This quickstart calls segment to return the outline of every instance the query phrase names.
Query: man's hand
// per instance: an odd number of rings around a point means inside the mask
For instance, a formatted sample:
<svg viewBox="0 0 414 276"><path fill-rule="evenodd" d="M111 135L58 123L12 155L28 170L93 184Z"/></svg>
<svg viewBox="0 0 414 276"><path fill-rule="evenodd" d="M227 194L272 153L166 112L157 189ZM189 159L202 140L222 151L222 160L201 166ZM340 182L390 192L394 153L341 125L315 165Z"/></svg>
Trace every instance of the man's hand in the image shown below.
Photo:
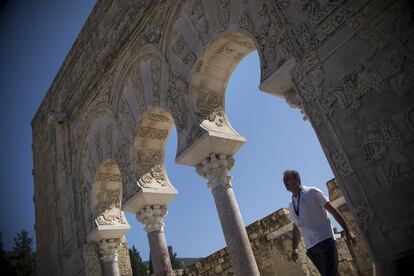
<svg viewBox="0 0 414 276"><path fill-rule="evenodd" d="M356 244L356 239L354 234L350 231L344 218L341 214L331 203L332 202L328 202L324 206L328 212L330 212L344 230L345 231L346 239L347 244L352 246Z"/></svg>
<svg viewBox="0 0 414 276"><path fill-rule="evenodd" d="M298 262L298 250L296 249L294 249L291 256L293 261L296 263Z"/></svg>
<svg viewBox="0 0 414 276"><path fill-rule="evenodd" d="M346 240L348 244L354 246L356 243L357 242L356 237L352 231L349 231L345 233L346 237Z"/></svg>
<svg viewBox="0 0 414 276"><path fill-rule="evenodd" d="M298 260L298 252L297 248L301 237L300 231L295 223L293 223L292 238L292 256L291 254L292 259L296 264Z"/></svg>

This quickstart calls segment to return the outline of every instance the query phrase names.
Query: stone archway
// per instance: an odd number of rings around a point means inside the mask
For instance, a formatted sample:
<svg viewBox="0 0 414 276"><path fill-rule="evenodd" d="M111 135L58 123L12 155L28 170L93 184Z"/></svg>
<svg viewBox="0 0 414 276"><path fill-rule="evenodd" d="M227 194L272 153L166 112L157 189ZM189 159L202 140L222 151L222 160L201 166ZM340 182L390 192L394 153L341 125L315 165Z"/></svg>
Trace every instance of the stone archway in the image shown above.
<svg viewBox="0 0 414 276"><path fill-rule="evenodd" d="M117 164L111 160L104 160L98 167L92 186L91 201L91 211L93 219L92 230L88 233L87 238L88 244L85 249L86 255L93 256L94 247L98 246L104 275L124 275L130 272L129 258L127 245L125 242L125 235L130 227L121 208L122 194L122 188L121 173ZM91 269L87 274L92 274L102 266L93 261L93 258L89 258L90 263L86 266Z"/></svg>
<svg viewBox="0 0 414 276"><path fill-rule="evenodd" d="M169 180L164 166L165 148L168 136L175 122L165 106L167 100L163 91L167 89L165 80L168 79L168 69L164 59L157 48L147 45L135 53L127 53L119 76L115 78L114 92L110 100L116 111L119 130L118 149L114 157L120 164L121 169L125 171L126 177L123 183L123 188L122 210L135 214L138 220L144 224L150 246L153 265L156 273L164 275L172 275L172 270L164 234L164 219L167 214L167 205L178 193Z"/></svg>
<svg viewBox="0 0 414 276"><path fill-rule="evenodd" d="M78 207L82 205L82 194L90 192L94 169L104 160L96 151L103 142L105 124L95 124L102 143L89 142L85 150L80 148L89 121L98 121L99 113L88 117L91 106L105 105L113 116L107 119L113 123L112 145L107 157L117 163L123 176L123 205L145 189L139 179L153 183L158 169L142 174L134 164L134 142L141 121L146 128L146 112L163 109L174 121L178 136L177 162L198 167L199 172L208 177L208 164L223 169L213 182L230 185L228 171L233 163L232 156L244 141L231 127L222 108L222 97L225 75L214 75L221 61L227 59L226 68L230 72L234 62L250 49L232 42L249 37L259 52L261 63L261 90L284 97L290 105L301 108L310 121L374 259L380 264L379 270L392 276L392 269L408 268L413 256L412 220L413 168L414 124L412 120L414 76L412 8L406 0L392 1L316 1L219 0L145 1L119 2L113 1L98 2L96 6L32 122L34 139L37 247L39 251L39 274L56 275L64 273L82 274L82 265L75 269L73 263L83 264L80 252L87 229ZM77 162L82 151L94 157L80 168ZM207 78L209 67L215 66L213 77ZM63 196L62 202L48 199ZM72 219L75 226L64 228ZM53 156L44 161L38 156ZM45 235L46 231L59 234Z"/></svg>
<svg viewBox="0 0 414 276"><path fill-rule="evenodd" d="M178 193L169 180L164 163L166 143L174 124L172 116L165 110L159 107L155 107L144 113L138 125L132 149L133 169L139 190L123 204L122 208L127 212L135 213L138 220L145 225L145 230L147 234L150 247L151 260L155 275L173 275L172 267L164 234L164 219L167 214L167 206L170 202Z"/></svg>

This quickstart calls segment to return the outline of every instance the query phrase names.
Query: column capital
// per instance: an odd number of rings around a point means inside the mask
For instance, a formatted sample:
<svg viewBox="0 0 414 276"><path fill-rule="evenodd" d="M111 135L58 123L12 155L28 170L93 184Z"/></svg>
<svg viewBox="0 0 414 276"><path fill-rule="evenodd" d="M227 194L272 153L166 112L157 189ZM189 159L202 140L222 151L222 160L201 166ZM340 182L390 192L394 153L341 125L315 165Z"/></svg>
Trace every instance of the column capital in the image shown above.
<svg viewBox="0 0 414 276"><path fill-rule="evenodd" d="M196 166L196 172L201 176L208 179L208 187L213 189L221 185L223 185L227 187L231 187L231 182L232 178L229 174L229 172L233 167L235 162L234 157L223 154L211 154L209 158L204 159L200 164Z"/></svg>
<svg viewBox="0 0 414 276"><path fill-rule="evenodd" d="M136 213L136 216L139 221L145 225L145 231L148 233L155 231L164 231L164 222L163 224L164 219L168 213L167 208L165 205L146 205L145 207L140 210Z"/></svg>
<svg viewBox="0 0 414 276"><path fill-rule="evenodd" d="M101 255L101 260L104 262L117 262L118 252L118 248L120 247L121 241L120 239L109 239L107 240L102 240L99 244L100 251Z"/></svg>

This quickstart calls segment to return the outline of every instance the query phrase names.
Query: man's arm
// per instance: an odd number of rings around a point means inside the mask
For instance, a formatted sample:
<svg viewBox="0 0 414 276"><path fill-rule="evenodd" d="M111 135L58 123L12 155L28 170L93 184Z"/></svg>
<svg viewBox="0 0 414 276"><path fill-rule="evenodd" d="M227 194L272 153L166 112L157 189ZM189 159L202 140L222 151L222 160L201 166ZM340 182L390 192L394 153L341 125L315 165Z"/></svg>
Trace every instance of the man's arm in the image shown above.
<svg viewBox="0 0 414 276"><path fill-rule="evenodd" d="M350 230L344 218L340 212L330 203L332 202L327 202L324 207L335 219L338 222L345 232L346 237L347 241L353 245L357 244L356 243L356 239L355 236Z"/></svg>
<svg viewBox="0 0 414 276"><path fill-rule="evenodd" d="M294 223L293 222L292 240L292 258L294 262L297 262L298 258L298 251L297 249L301 236L300 232L296 224Z"/></svg>

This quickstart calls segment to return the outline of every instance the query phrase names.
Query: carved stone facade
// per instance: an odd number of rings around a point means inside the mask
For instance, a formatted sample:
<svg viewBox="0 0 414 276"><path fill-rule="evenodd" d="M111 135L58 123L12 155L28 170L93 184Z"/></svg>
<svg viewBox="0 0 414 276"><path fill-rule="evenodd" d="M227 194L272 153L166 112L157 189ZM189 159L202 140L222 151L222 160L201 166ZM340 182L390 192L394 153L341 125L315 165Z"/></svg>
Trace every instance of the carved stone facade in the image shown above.
<svg viewBox="0 0 414 276"><path fill-rule="evenodd" d="M121 210L136 213L147 205L167 205L177 193L167 176L164 165L165 140L174 124L177 129L178 142L177 163L196 166L213 153L232 157L246 141L232 127L226 115L224 96L228 80L233 70L244 56L256 49L261 61L261 90L285 98L289 105L301 109L313 126L346 200L372 256L381 265L378 270L403 267L412 260L414 247L412 194L414 189L414 121L413 117L414 57L413 7L410 1L373 0L333 1L307 0L244 0L116 1L98 1L32 121L35 190L36 224L39 275L83 275L86 270L83 251L89 233L102 224L123 221ZM101 180L100 169L109 162L118 168L117 181ZM118 193L119 205L111 204L109 193Z"/></svg>

